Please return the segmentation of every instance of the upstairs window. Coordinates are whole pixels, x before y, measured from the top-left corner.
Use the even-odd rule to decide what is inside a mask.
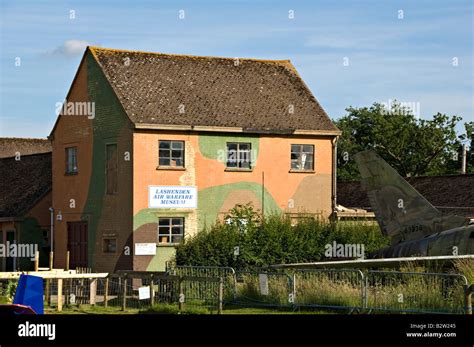
[[[184,168],[184,141],[177,141],[159,140],[159,167],[171,167]]]
[[[69,147],[65,149],[66,165],[66,174],[75,174],[78,172],[77,161],[77,147]]]
[[[314,171],[314,145],[292,144],[291,147],[291,170],[296,171]]]
[[[158,233],[158,244],[176,244],[182,242],[184,235],[184,218],[180,217],[170,218],[167,217],[163,218],[159,218]]]
[[[234,169],[246,169],[251,170],[251,143],[227,143],[227,168]]]

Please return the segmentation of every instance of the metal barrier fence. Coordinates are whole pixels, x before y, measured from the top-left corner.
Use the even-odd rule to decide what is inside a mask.
[[[249,307],[264,306],[290,309],[313,308],[344,309],[351,312],[355,310],[366,312],[458,313],[472,313],[472,293],[474,285],[469,285],[465,277],[459,274],[383,271],[370,270],[365,272],[353,269],[296,269],[286,272],[236,272],[230,267],[175,267],[166,274],[150,272],[124,272],[110,275],[106,278],[64,278],[44,278],[45,305],[61,311],[62,307],[71,308],[89,305],[88,310],[101,307],[119,310],[133,310],[146,311],[151,307],[159,304],[183,310],[195,308],[209,312],[222,312],[223,303]],[[0,303],[12,302],[18,280],[14,278],[2,278],[0,282]]]
[[[370,310],[385,311],[427,313],[464,313],[469,311],[465,301],[465,289],[468,283],[465,276],[458,274],[429,273],[411,272],[387,271],[373,271],[367,271],[365,287],[367,292],[367,296],[365,307]]]
[[[264,306],[293,307],[294,301],[294,286],[292,277],[285,273],[277,272],[236,272],[235,298],[232,302],[234,304],[248,306]]]
[[[158,308],[158,312],[187,311],[194,308],[193,313],[221,313],[223,298],[223,280],[219,278],[182,276],[174,276],[150,273],[132,273],[111,274],[106,278],[65,278],[55,279],[47,278],[43,279],[44,297],[45,308],[50,308],[58,310],[80,308],[84,305],[88,305],[87,310],[103,312],[100,307],[124,311],[131,310],[147,311],[157,305],[163,305]],[[18,277],[10,279],[0,279],[0,303],[7,303],[12,302],[18,281]]]
[[[235,290],[236,288],[236,275],[235,270],[231,267],[205,266],[175,266],[168,268],[167,273],[171,275],[184,276],[215,278],[222,278],[224,285],[224,291],[223,295],[225,301],[231,301],[235,298],[236,294]]]
[[[364,306],[365,298],[365,286],[364,275],[360,270],[350,269],[305,269],[303,270],[297,270],[293,271],[293,277],[295,288],[295,299],[294,304],[298,307],[315,307],[337,309],[343,308],[351,310],[360,309]]]

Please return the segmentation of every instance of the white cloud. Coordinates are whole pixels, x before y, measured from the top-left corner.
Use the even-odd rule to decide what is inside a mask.
[[[84,40],[66,40],[63,44],[58,47],[53,51],[53,55],[72,57],[80,55],[84,52],[86,48],[90,43]]]

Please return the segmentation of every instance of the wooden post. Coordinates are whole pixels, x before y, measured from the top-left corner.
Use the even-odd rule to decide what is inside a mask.
[[[53,270],[54,262],[54,253],[52,250],[49,255],[49,269],[52,270]]]
[[[470,285],[464,285],[464,299],[466,314],[471,315],[473,314],[472,309],[472,293],[474,290],[474,284]]]
[[[127,276],[125,273],[123,280],[123,287],[122,291],[123,295],[122,302],[122,311],[125,311],[126,309],[126,304],[127,286]]]
[[[107,307],[108,305],[108,293],[109,283],[109,279],[108,276],[105,280],[104,297],[104,307]]]
[[[150,305],[153,306],[154,304],[154,278],[152,273],[150,276]]]
[[[63,305],[62,298],[63,280],[62,278],[58,278],[57,283],[57,311],[60,312],[62,311]]]
[[[222,314],[223,308],[223,292],[224,286],[223,279],[221,276],[219,279],[218,300],[218,314]]]
[[[69,271],[70,255],[70,252],[68,251],[67,250],[66,257],[66,271]]]
[[[97,279],[92,279],[91,277],[90,281],[89,292],[89,301],[90,305],[95,305],[96,303],[97,285]]]
[[[45,293],[45,297],[47,306],[50,306],[51,304],[51,295],[50,293],[51,281],[50,279],[46,279]]]
[[[179,292],[178,303],[179,309],[180,311],[184,310],[184,303],[185,299],[183,291],[183,281],[181,277],[179,280]]]
[[[34,270],[36,272],[38,271],[39,267],[39,251],[36,251],[35,254]]]

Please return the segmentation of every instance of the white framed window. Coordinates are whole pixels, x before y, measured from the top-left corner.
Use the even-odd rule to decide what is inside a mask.
[[[298,171],[314,171],[314,145],[298,144],[291,144],[291,170]]]
[[[185,164],[185,156],[184,141],[180,141],[160,140],[159,143],[159,156],[158,163],[159,167],[173,167],[184,168]]]
[[[227,168],[234,169],[251,169],[251,143],[229,142],[227,145]]]
[[[158,244],[177,244],[182,242],[184,237],[184,217],[160,217],[158,223]]]

